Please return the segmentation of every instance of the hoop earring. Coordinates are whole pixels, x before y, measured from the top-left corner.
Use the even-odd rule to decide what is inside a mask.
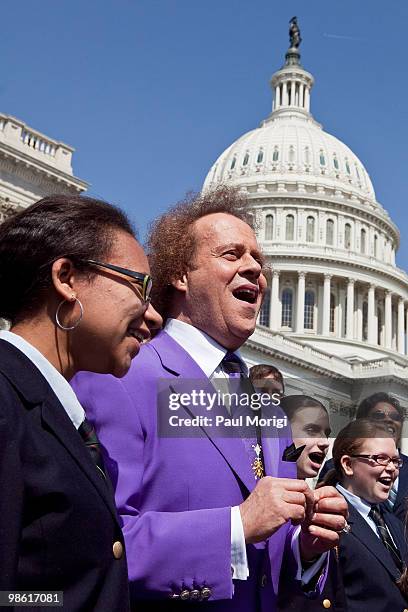
[[[78,298],[75,298],[75,300],[78,304],[80,309],[80,313],[79,317],[73,326],[65,326],[60,322],[59,317],[59,313],[62,306],[68,300],[62,300],[59,304],[56,311],[55,316],[55,321],[57,325],[61,330],[66,331],[70,331],[76,329],[81,321],[83,316],[84,311],[83,308],[82,304]]]

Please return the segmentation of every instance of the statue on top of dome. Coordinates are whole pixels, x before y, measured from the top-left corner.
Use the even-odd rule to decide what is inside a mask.
[[[290,20],[289,25],[290,25],[289,30],[290,47],[292,48],[296,48],[297,49],[299,47],[302,40],[300,32],[300,29],[297,22],[297,17],[295,16]]]

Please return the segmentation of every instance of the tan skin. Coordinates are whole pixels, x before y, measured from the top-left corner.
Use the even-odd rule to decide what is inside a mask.
[[[79,272],[69,258],[60,258],[53,263],[51,271],[52,285],[41,307],[34,315],[27,317],[11,328],[11,331],[23,337],[42,353],[55,368],[69,381],[80,370],[108,373],[121,377],[128,371],[132,360],[139,352],[141,342],[150,339],[151,331],[160,327],[163,321],[151,304],[147,306],[142,303],[139,287],[118,273],[92,268],[92,276]],[[149,273],[148,262],[142,248],[132,236],[122,231],[116,231],[111,253],[103,258],[106,262],[143,273]],[[80,312],[76,297],[83,303],[84,315],[76,329],[69,331],[60,330],[55,322],[55,313],[61,301],[66,300],[60,311],[60,318],[65,326],[73,325],[78,319]],[[132,336],[133,332],[138,335],[138,339]]]
[[[298,409],[291,421],[292,437],[296,447],[305,446],[304,450],[297,461],[297,474],[299,479],[312,478],[316,477],[326,456],[328,450],[329,444],[328,438],[330,434],[330,428],[328,414],[323,408],[315,406],[311,406]]]
[[[369,412],[367,415],[367,418],[373,418],[373,415],[380,412],[384,415],[384,420],[382,421],[386,427],[388,427],[390,432],[393,436],[397,445],[400,446],[400,442],[402,430],[402,421],[395,418],[398,414],[397,409],[392,405],[387,402],[378,402]]]
[[[192,325],[206,333],[224,347],[231,350],[237,350],[253,332],[266,288],[266,280],[263,274],[263,258],[253,230],[240,219],[226,213],[214,213],[201,218],[194,225],[194,234],[196,238],[196,252],[191,267],[181,279],[174,279],[173,284],[177,290],[170,316]],[[282,525],[291,520],[302,525],[300,548],[303,560],[307,561],[336,545],[339,540],[338,532],[344,527],[347,505],[343,497],[332,487],[323,487],[317,491],[311,491],[305,482],[294,479],[276,478],[267,476],[260,480],[253,491],[240,506],[245,539],[249,543],[265,540],[278,530]],[[246,290],[252,295],[252,303],[242,298]]]
[[[370,503],[376,504],[381,503],[387,500],[393,483],[400,472],[391,461],[387,466],[383,466],[376,464],[374,460],[360,457],[352,457],[344,454],[341,458],[341,464],[343,472],[342,485],[352,493],[362,498]],[[355,454],[362,454],[373,455],[384,454],[391,458],[399,457],[394,438],[376,438],[364,439],[359,449]]]

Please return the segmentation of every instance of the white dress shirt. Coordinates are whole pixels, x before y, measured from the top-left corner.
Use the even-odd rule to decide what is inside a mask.
[[[169,318],[166,323],[165,330],[191,357],[211,381],[217,378],[229,379],[228,374],[223,370],[221,362],[228,351],[204,332],[185,322]],[[233,579],[246,580],[249,575],[245,538],[239,506],[231,507],[231,566]],[[320,568],[328,557],[328,553],[322,555],[311,567],[304,571],[301,564],[299,546],[300,526],[294,533],[292,544],[292,549],[296,559],[298,568],[296,578],[306,585]],[[234,354],[241,360],[244,374],[248,374],[248,369],[239,352],[234,350]]]
[[[43,355],[41,352],[20,336],[10,331],[0,331],[0,339],[7,341],[21,351],[37,368],[45,378],[65,410],[73,424],[77,430],[85,418],[85,413],[77,398],[75,393],[69,383]]]
[[[342,486],[338,483],[336,487],[339,491],[346,499],[359,513],[362,517],[367,523],[377,537],[381,539],[376,525],[372,518],[369,515],[373,504],[366,501],[362,498],[349,491]],[[390,532],[386,524],[387,531],[395,545],[395,543]]]

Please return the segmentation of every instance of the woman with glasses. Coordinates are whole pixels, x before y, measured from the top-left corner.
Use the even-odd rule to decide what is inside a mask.
[[[360,403],[356,412],[356,419],[360,419],[365,418],[384,425],[390,433],[394,439],[398,449],[400,449],[402,429],[404,417],[404,411],[398,400],[389,394],[382,392],[378,392],[363,399]],[[405,520],[407,508],[408,482],[408,457],[400,452],[400,457],[403,463],[399,471],[399,475],[394,482],[388,499],[385,503],[386,507],[390,511],[402,521]],[[325,475],[333,466],[332,460],[329,460],[323,467],[320,473],[320,479],[323,479]]]
[[[383,424],[364,419],[359,419],[352,422],[340,431],[334,443],[333,450],[334,467],[326,474],[323,484],[335,485],[348,502],[350,531],[342,534],[339,546],[339,563],[342,576],[346,600],[346,609],[350,612],[375,612],[404,611],[408,607],[407,602],[398,585],[407,557],[407,551],[402,523],[389,512],[383,510],[383,504],[387,499],[402,463],[393,436]]]
[[[128,610],[127,568],[122,534],[97,437],[68,382],[77,371],[86,370],[121,377],[126,373],[141,344],[162,321],[149,303],[151,283],[147,259],[125,215],[113,206],[90,198],[60,195],[43,199],[7,220],[0,227],[0,316],[9,322],[10,331],[0,331],[0,535],[0,591],[28,591],[24,600],[12,592],[7,601],[10,606],[48,604],[71,611],[120,612]]]

